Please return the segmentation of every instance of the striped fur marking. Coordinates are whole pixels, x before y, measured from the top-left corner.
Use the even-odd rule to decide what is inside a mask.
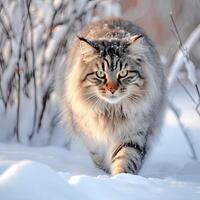
[[[145,148],[141,148],[137,143],[127,142],[129,143],[124,143],[118,146],[113,153],[112,157],[112,161],[113,161],[117,154],[124,148],[131,147],[129,148],[134,148],[138,153],[139,154],[140,154],[142,158],[143,158],[146,152],[145,153]]]

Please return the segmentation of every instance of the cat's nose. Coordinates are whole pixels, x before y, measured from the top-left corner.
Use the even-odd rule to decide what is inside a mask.
[[[116,90],[112,88],[108,90],[113,94],[114,94]]]
[[[119,86],[117,84],[111,83],[110,82],[106,84],[106,87],[108,91],[109,91],[113,94],[114,94],[116,90],[117,90]]]

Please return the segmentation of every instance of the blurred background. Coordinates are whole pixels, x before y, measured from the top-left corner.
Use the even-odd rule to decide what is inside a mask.
[[[81,29],[90,22],[99,19],[111,16],[122,17],[135,23],[141,26],[154,41],[159,52],[167,75],[170,80],[169,89],[169,97],[171,88],[176,88],[176,95],[181,89],[189,98],[188,102],[199,118],[199,100],[200,95],[198,87],[200,59],[200,30],[199,26],[200,20],[200,1],[198,0],[130,0],[0,0],[0,141],[16,141],[24,144],[43,145],[54,144],[62,146],[68,144],[68,139],[64,133],[64,126],[60,121],[60,117],[57,98],[54,87],[55,80],[55,76],[60,69],[64,66],[68,51],[72,40]],[[185,43],[193,31],[196,30],[196,34],[192,41],[194,44],[189,48],[180,45]],[[176,105],[181,105],[181,101],[177,100],[175,105],[171,104],[178,119],[184,111],[184,103],[181,108],[181,112],[177,112]],[[180,59],[177,60],[176,53],[180,49]],[[176,25],[173,24],[170,14],[171,12],[174,21]],[[174,30],[177,29],[178,33]]]

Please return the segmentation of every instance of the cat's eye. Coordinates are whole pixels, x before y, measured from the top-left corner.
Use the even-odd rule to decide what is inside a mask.
[[[128,75],[128,71],[126,70],[122,70],[118,73],[118,77],[119,76],[122,78],[126,77]]]
[[[100,70],[96,71],[96,76],[99,78],[104,78],[105,76],[105,72],[103,70]]]

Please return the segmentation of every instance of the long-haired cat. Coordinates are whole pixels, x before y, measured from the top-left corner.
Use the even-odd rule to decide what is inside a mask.
[[[128,173],[137,174],[141,167],[146,154],[152,145],[152,139],[158,136],[162,122],[165,104],[165,79],[159,56],[154,46],[151,41],[141,28],[128,21],[117,18],[111,18],[90,23],[78,36],[70,50],[64,75],[64,81],[60,84],[64,84],[62,110],[67,124],[73,133],[79,137],[86,146],[95,164],[100,168],[113,175],[120,173]]]

